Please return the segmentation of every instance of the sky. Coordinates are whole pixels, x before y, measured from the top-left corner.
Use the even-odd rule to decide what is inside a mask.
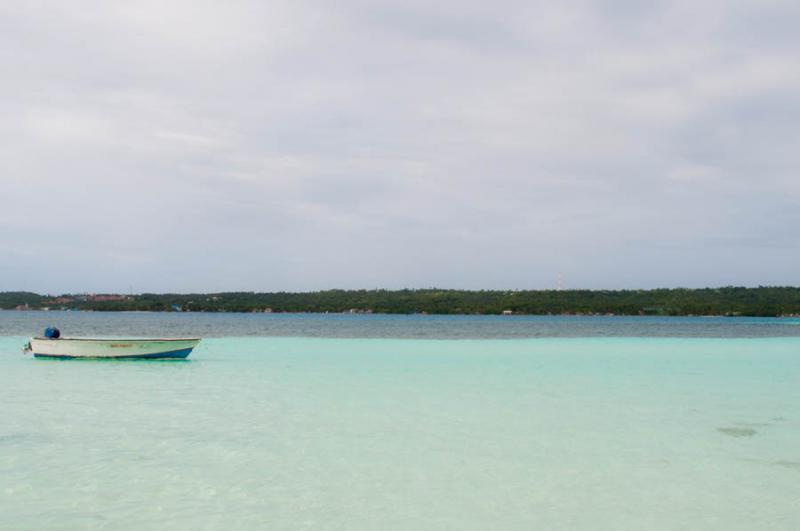
[[[800,1],[492,1],[270,1],[138,0],[134,2],[1,0],[0,19],[0,290],[29,290],[42,293],[95,292],[303,291],[333,288],[388,288],[541,289],[564,288],[633,288],[800,284]]]

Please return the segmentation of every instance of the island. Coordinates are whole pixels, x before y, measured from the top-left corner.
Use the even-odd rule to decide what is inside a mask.
[[[800,316],[800,288],[796,287],[729,287],[690,289],[685,288],[634,290],[463,290],[449,289],[351,290],[335,289],[311,292],[236,292],[180,294],[174,293],[104,294],[40,294],[24,291],[0,291],[0,308],[6,310],[144,311],[181,312],[349,313],[425,314],[552,315],[771,316]]]

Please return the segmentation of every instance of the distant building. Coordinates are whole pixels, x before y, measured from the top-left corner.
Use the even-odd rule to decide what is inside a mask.
[[[45,301],[46,304],[55,305],[62,305],[70,303],[74,300],[73,299],[69,297],[57,297],[49,300]]]

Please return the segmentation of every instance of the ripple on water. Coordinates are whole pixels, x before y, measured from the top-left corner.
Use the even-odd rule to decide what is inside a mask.
[[[0,433],[0,445],[5,444],[15,444],[20,442],[24,442],[29,439],[29,435],[24,433],[10,433],[6,434]]]
[[[747,427],[720,427],[716,430],[729,436],[738,438],[743,437],[751,437],[757,434],[757,432],[755,429]]]
[[[795,461],[783,460],[773,462],[773,464],[779,466],[800,471],[800,462]]]

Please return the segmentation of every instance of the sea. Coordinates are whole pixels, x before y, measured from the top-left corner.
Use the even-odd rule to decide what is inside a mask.
[[[787,318],[492,316],[29,312],[0,311],[0,530],[376,529],[707,530],[800,530],[800,320]],[[65,336],[137,337],[154,336],[203,336],[203,340],[187,361],[111,361],[34,359],[20,351],[24,343],[47,326],[58,326]]]

